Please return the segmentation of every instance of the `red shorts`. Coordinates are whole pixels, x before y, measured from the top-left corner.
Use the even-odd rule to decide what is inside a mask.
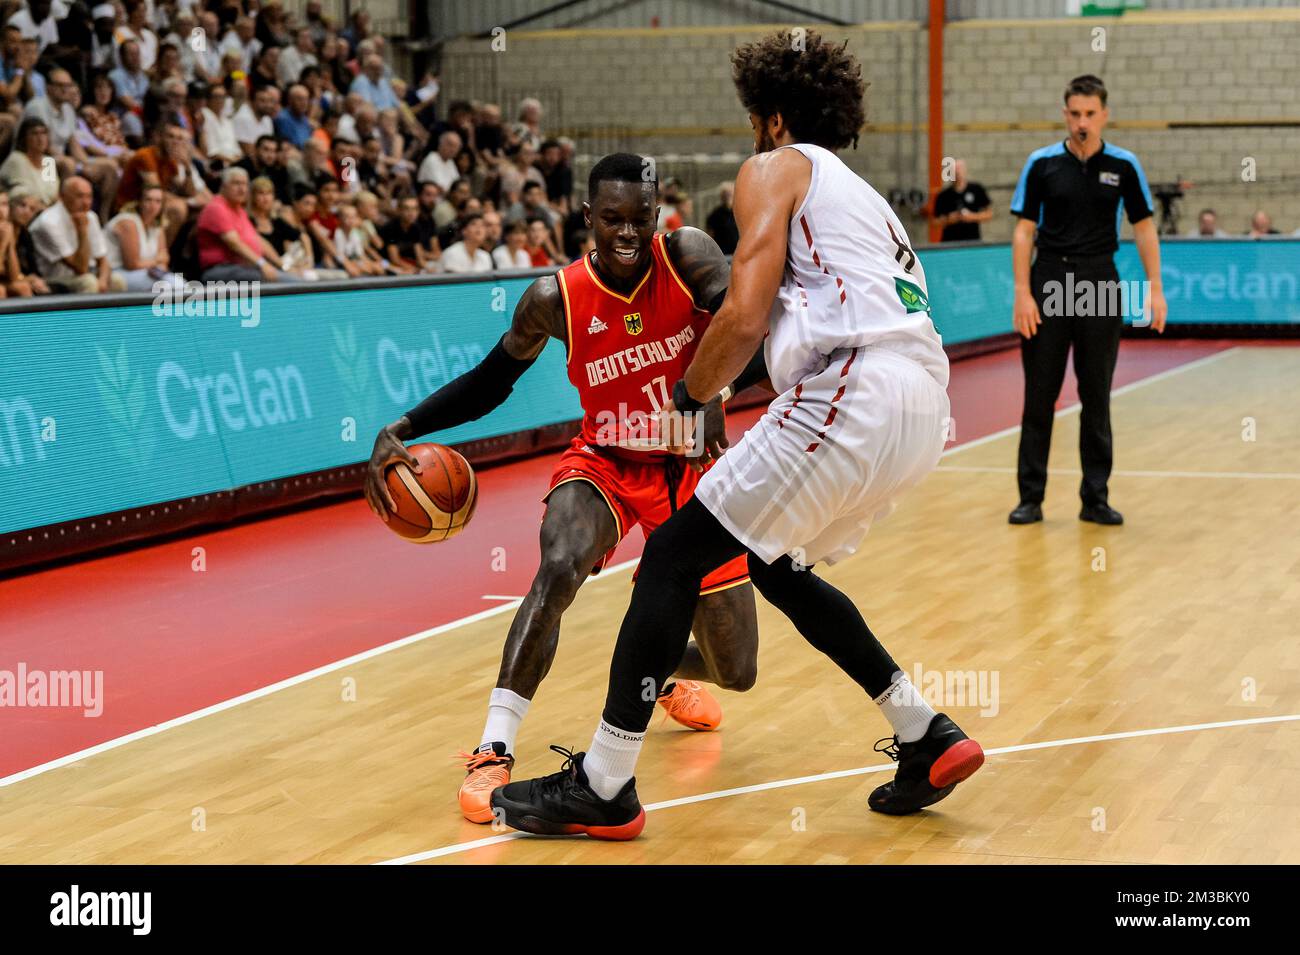
[[[607,503],[614,517],[620,542],[635,524],[640,524],[647,536],[691,497],[701,475],[695,471],[681,458],[657,459],[636,461],[590,447],[579,435],[562,455],[553,474],[547,496],[558,486],[573,481],[585,481],[594,486]],[[747,556],[743,554],[717,568],[703,579],[700,594],[706,594],[720,591],[748,582]],[[617,547],[610,549],[592,570],[594,575],[607,566]]]

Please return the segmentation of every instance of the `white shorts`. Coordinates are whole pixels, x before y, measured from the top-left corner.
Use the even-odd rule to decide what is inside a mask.
[[[873,522],[887,516],[899,495],[922,480],[937,464],[945,443],[950,407],[946,390],[920,364],[882,346],[869,346],[832,353],[827,366],[775,399],[761,419],[701,478],[694,494],[736,538],[768,564],[785,554],[807,567],[821,560],[831,564],[854,554]]]

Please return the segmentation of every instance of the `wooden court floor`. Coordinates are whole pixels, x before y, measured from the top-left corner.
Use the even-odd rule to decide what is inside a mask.
[[[1111,498],[1129,522],[1119,529],[1078,523],[1077,411],[1057,416],[1045,523],[1016,529],[1004,521],[1014,502],[1015,432],[955,449],[851,561],[821,572],[854,597],[901,667],[991,753],[983,769],[931,812],[896,820],[867,812],[866,794],[894,769],[872,746],[888,726],[863,694],[762,602],[759,684],[748,694],[720,692],[726,720],[717,734],[695,734],[655,718],[639,768],[639,793],[651,810],[643,838],[628,844],[518,837],[461,821],[454,803],[461,767],[450,755],[476,744],[510,609],[243,704],[0,789],[0,863],[368,863],[393,860],[451,863],[1300,863],[1300,359],[1300,348],[1239,347],[1123,389],[1113,400],[1117,460]],[[592,579],[565,619],[558,658],[522,729],[516,778],[559,768],[549,742],[585,749],[600,711],[612,642],[630,594],[628,572]]]

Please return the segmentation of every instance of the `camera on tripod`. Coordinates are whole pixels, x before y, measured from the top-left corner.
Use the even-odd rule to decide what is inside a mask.
[[[1185,191],[1191,188],[1193,184],[1191,181],[1182,180],[1180,176],[1176,181],[1169,183],[1156,183],[1151,185],[1151,190],[1160,207],[1160,225],[1158,230],[1160,234],[1175,235],[1178,231],[1178,220],[1179,212],[1176,202],[1185,196]]]

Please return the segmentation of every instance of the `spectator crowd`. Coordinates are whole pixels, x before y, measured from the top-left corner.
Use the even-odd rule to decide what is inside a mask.
[[[541,102],[525,97],[507,116],[499,103],[441,102],[437,75],[426,74],[410,82],[393,72],[391,49],[360,8],[342,25],[325,16],[318,0],[306,2],[300,19],[275,2],[256,0],[0,0],[0,297],[150,290],[161,280],[294,282],[369,276],[477,272],[563,265],[593,248],[574,194],[573,143],[544,135]],[[963,165],[960,197],[945,214],[946,238],[978,237],[978,221],[990,215],[981,189],[966,187]],[[691,198],[671,179],[661,183],[659,229],[674,229],[695,217]],[[730,183],[724,183],[705,226],[728,254],[737,240]],[[1202,211],[1195,235],[1222,234],[1213,211]],[[1277,234],[1262,211],[1251,220],[1251,236]]]
[[[125,0],[92,4],[62,0],[2,0],[0,15],[0,295],[150,290],[164,279],[299,281],[366,276],[518,269],[566,263],[592,247],[573,197],[573,142],[544,136],[542,105],[531,97],[518,103],[510,121],[497,103],[440,102],[438,77],[428,74],[411,83],[393,72],[389,47],[363,9],[336,25],[310,0],[300,20],[277,3],[254,0]]]

